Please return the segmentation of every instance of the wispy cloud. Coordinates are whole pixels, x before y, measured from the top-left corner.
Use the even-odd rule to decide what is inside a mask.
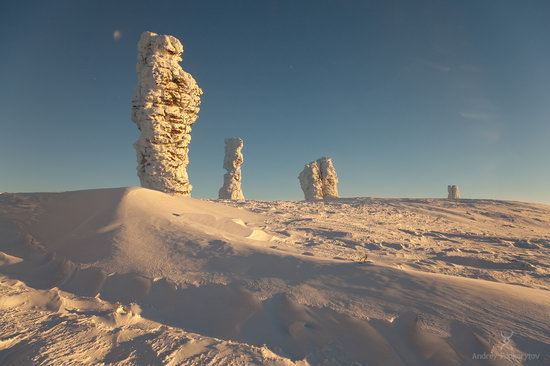
[[[447,73],[452,70],[450,65],[443,64],[441,63],[427,62],[427,65],[434,70],[445,73]]]
[[[478,66],[471,64],[460,64],[459,66],[460,70],[471,73],[477,73],[481,72],[481,70]]]
[[[480,132],[480,136],[483,138],[492,142],[496,142],[500,140],[502,136],[502,132],[499,130],[495,128],[491,129],[487,129]]]
[[[490,97],[483,95],[484,94],[480,88],[472,87],[470,93],[479,95],[475,96],[470,96],[464,100],[463,105],[459,113],[462,118],[469,120],[483,122],[490,122],[499,120],[501,117],[498,106],[494,104]]]
[[[459,113],[463,118],[471,120],[482,121],[491,121],[495,120],[499,118],[499,115],[495,113],[490,112],[470,111],[463,111]]]
[[[477,137],[487,142],[494,143],[500,141],[502,137],[502,116],[497,105],[495,105],[489,97],[483,95],[479,95],[476,97],[470,97],[465,100],[462,108],[459,113],[464,120],[469,121],[467,124],[467,128]],[[482,94],[480,89],[477,94]]]

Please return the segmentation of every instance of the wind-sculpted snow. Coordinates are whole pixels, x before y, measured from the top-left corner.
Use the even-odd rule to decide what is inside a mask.
[[[225,152],[223,168],[227,170],[227,172],[224,176],[223,186],[219,189],[219,199],[238,200],[244,200],[244,197],[241,186],[241,166],[244,160],[242,154],[243,140],[239,138],[229,138],[225,140]]]
[[[140,136],[135,145],[138,164],[137,171],[142,187],[185,196],[191,195],[192,186],[189,181],[186,169],[189,162],[188,153],[192,126],[197,120],[202,92],[191,75],[184,71],[179,63],[182,59],[183,47],[179,40],[172,36],[146,32],[141,35],[138,45],[138,61],[136,66],[138,82],[132,101],[132,119],[140,129]]]
[[[530,357],[543,366],[550,341],[548,330],[550,295],[547,289],[550,211],[548,206],[515,202],[464,200],[458,204],[444,200],[370,199],[360,198],[320,202],[204,201],[141,188],[121,188],[58,193],[8,194],[0,195],[0,361],[1,365],[69,365],[73,364],[168,365],[509,365],[498,357]],[[487,282],[484,274],[506,273]],[[484,357],[497,357],[489,364]]]
[[[170,366],[181,365],[196,366],[219,365],[252,366],[292,366],[296,363],[277,355],[264,346],[258,347],[231,341],[226,341],[188,332],[184,330],[158,323],[143,316],[141,307],[136,304],[111,303],[95,297],[82,297],[56,288],[44,290],[30,288],[19,281],[0,275],[0,356],[0,364],[4,366],[47,365],[62,366],[67,365],[166,365]]]
[[[337,186],[338,180],[332,159],[327,157],[324,157],[306,164],[298,178],[306,200],[309,201],[313,201],[325,199],[333,199],[339,197]]]

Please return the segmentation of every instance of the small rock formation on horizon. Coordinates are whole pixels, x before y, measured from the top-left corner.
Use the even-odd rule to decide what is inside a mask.
[[[457,186],[455,185],[448,185],[448,200],[451,200],[456,201],[460,199],[460,192]]]
[[[337,186],[338,182],[338,178],[331,158],[323,157],[305,165],[304,168],[298,177],[300,184],[305,196],[305,200],[312,201],[327,199],[334,199],[339,197]]]
[[[219,191],[219,199],[238,200],[245,200],[241,187],[241,166],[244,160],[242,155],[243,141],[241,138],[227,138],[225,141],[225,153],[223,167],[228,171],[224,175],[224,182]]]
[[[138,59],[136,67],[138,82],[132,101],[132,118],[140,131],[140,136],[134,145],[138,163],[137,171],[142,187],[184,196],[190,196],[192,188],[187,175],[188,153],[192,127],[198,116],[202,92],[193,77],[182,69],[179,63],[182,59],[183,47],[179,40],[169,35],[160,35],[150,32],[145,32],[141,35],[138,45]]]

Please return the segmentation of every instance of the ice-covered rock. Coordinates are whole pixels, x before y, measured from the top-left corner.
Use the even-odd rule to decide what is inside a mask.
[[[228,171],[224,175],[224,182],[219,191],[219,199],[240,200],[245,200],[241,187],[241,166],[244,160],[242,154],[243,140],[239,138],[227,138],[225,141],[225,153],[223,167]]]
[[[457,186],[455,185],[448,185],[448,199],[451,200],[455,200],[455,201],[460,199],[460,192]]]
[[[339,197],[337,185],[338,183],[338,178],[334,166],[333,162],[331,158],[324,157],[317,160],[319,166],[319,170],[322,182],[322,186],[323,198],[337,198]]]
[[[304,168],[298,177],[300,184],[305,196],[305,200],[310,201],[325,199],[339,198],[337,186],[338,180],[335,168],[331,158],[323,157],[319,159],[306,164]]]
[[[198,116],[202,91],[198,86],[193,77],[182,69],[179,63],[182,59],[183,47],[179,40],[170,35],[160,35],[150,32],[144,32],[139,41],[137,67],[138,83],[132,101],[132,119],[140,129],[140,135],[134,146],[136,150],[138,164],[137,171],[142,187],[185,196],[190,196],[192,188],[187,173],[189,143],[191,139],[191,128]]]
[[[302,189],[304,193],[305,200],[310,201],[321,200],[323,197],[322,181],[320,175],[319,166],[316,160],[305,165],[298,177]]]

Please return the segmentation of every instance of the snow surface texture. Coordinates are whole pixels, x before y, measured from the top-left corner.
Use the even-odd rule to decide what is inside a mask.
[[[234,200],[245,200],[241,186],[241,166],[244,160],[242,154],[243,140],[239,138],[227,138],[225,141],[225,151],[223,167],[228,171],[224,176],[224,182],[222,187],[220,188],[218,197],[221,199]]]
[[[142,186],[148,188],[178,195],[190,196],[192,188],[187,175],[188,153],[192,127],[198,116],[202,91],[198,86],[193,77],[182,69],[179,63],[182,59],[183,47],[179,40],[172,36],[144,32],[139,40],[137,69],[138,83],[132,102],[132,119],[140,129],[140,136],[135,145],[138,164],[137,171]]]
[[[337,188],[338,178],[331,158],[323,157],[305,165],[305,166],[298,178],[306,200],[309,201],[313,201],[325,199],[333,199],[339,197]]]
[[[550,207],[545,205],[485,200],[462,200],[460,206],[446,200],[354,198],[322,202],[204,201],[141,188],[121,188],[58,193],[0,194],[0,365],[70,365],[77,364],[122,365],[457,365],[546,365],[550,360],[550,283]]]
[[[457,186],[455,185],[448,185],[448,199],[451,200],[455,201],[460,199],[460,192]]]
[[[275,354],[263,345],[258,347],[230,341],[225,341],[188,332],[141,317],[141,307],[136,304],[126,305],[110,303],[94,297],[83,297],[55,288],[43,290],[28,287],[23,282],[0,276],[0,335],[5,336],[0,341],[0,364],[4,366],[59,365],[141,365],[145,366],[156,365],[174,366],[179,365],[249,365],[284,366],[299,365]]]

